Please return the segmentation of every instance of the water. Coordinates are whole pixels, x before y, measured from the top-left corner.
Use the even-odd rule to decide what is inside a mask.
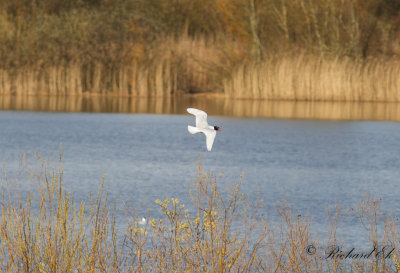
[[[278,101],[256,100],[236,100],[197,95],[199,96],[188,96],[164,98],[140,97],[88,96],[0,96],[0,110],[39,111],[64,112],[131,113],[181,114],[186,114],[186,108],[191,107],[207,110],[210,115],[216,115],[240,117],[257,117],[303,119],[364,120],[400,121],[400,103],[380,103],[332,102]]]
[[[196,174],[199,155],[204,169],[215,173],[222,188],[243,176],[242,191],[253,200],[258,192],[266,205],[261,213],[275,223],[279,220],[275,207],[281,199],[286,198],[297,214],[310,215],[312,220],[311,230],[319,234],[320,240],[328,239],[329,222],[327,215],[327,207],[339,203],[348,211],[364,199],[365,194],[370,193],[382,198],[384,208],[388,211],[392,209],[395,216],[400,214],[400,196],[397,191],[400,174],[400,122],[301,120],[253,118],[239,118],[219,116],[209,116],[209,123],[224,128],[217,135],[212,152],[207,152],[204,135],[189,135],[186,125],[194,123],[194,118],[189,115],[74,113],[21,112],[2,111],[0,115],[0,160],[10,176],[15,175],[19,165],[19,154],[39,152],[46,158],[51,157],[56,167],[60,144],[62,143],[62,160],[64,167],[64,184],[76,200],[87,200],[90,193],[97,193],[102,177],[106,174],[105,189],[109,192],[111,200],[124,200],[141,215],[147,215],[149,210],[154,217],[159,215],[154,200],[169,197],[178,197],[182,203],[190,204],[189,189]],[[340,236],[358,249],[368,241],[368,235],[353,212],[341,225]],[[123,211],[118,208],[118,225],[123,228],[127,220]]]

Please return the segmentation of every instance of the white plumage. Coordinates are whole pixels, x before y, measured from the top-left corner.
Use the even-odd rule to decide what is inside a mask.
[[[217,126],[209,126],[207,122],[207,115],[204,111],[193,108],[188,108],[187,110],[188,112],[196,117],[196,127],[190,126],[188,126],[188,131],[192,134],[201,133],[205,134],[206,138],[206,143],[208,152],[209,151],[211,151],[217,131],[221,130],[221,128]]]
[[[138,222],[139,225],[145,225],[146,223],[146,218],[145,217],[141,217],[143,218],[139,221]]]

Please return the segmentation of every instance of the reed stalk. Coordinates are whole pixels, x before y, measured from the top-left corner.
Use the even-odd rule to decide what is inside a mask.
[[[55,67],[39,71],[26,69],[12,73],[6,70],[1,70],[0,95],[53,95],[110,94],[122,96],[144,96],[167,97],[183,93],[220,93],[227,98],[308,101],[386,102],[400,102],[400,76],[400,61],[393,59],[380,59],[356,60],[344,57],[315,56],[303,53],[288,55],[280,55],[272,56],[260,63],[246,63],[237,65],[228,76],[219,74],[215,69],[218,65],[211,66],[218,60],[218,52],[214,50],[214,58],[210,53],[207,60],[206,46],[205,42],[200,42],[197,49],[195,44],[185,47],[178,43],[170,47],[181,46],[179,55],[167,55],[153,65],[141,65],[137,62],[114,71],[112,75],[106,75],[107,70],[100,64],[93,65],[93,73],[90,74],[78,65],[72,65],[65,67]]]
[[[280,100],[311,101],[384,102],[400,102],[400,80],[398,76],[400,72],[400,64],[399,60],[387,59],[354,60],[347,58],[318,57],[305,54],[290,55],[281,57],[276,56],[260,64],[243,64],[236,69],[231,78],[224,80],[224,93],[226,98],[238,98]]]

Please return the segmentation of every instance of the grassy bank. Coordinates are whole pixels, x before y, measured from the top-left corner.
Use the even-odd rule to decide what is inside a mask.
[[[332,272],[394,272],[399,265],[397,258],[399,238],[398,221],[382,212],[380,201],[369,196],[359,204],[354,212],[338,206],[330,211],[326,217],[330,224],[329,238],[321,243],[310,230],[313,224],[310,217],[297,215],[287,202],[282,202],[275,208],[281,223],[274,226],[261,216],[264,208],[262,200],[249,201],[241,193],[240,184],[233,184],[222,193],[214,176],[203,171],[200,165],[191,191],[192,203],[184,205],[176,198],[154,201],[163,216],[158,220],[150,217],[144,225],[139,224],[134,211],[128,210],[128,226],[126,230],[116,230],[115,225],[115,211],[107,200],[107,195],[100,189],[98,195],[87,203],[77,203],[63,187],[63,167],[53,170],[44,162],[38,161],[38,169],[33,173],[28,171],[34,191],[27,194],[18,194],[19,190],[3,176],[0,228],[0,269],[4,272],[324,272],[328,269]],[[348,213],[356,213],[368,233],[371,245],[387,245],[395,248],[390,257],[385,259],[375,253],[368,258],[343,259],[343,257],[321,259],[322,249],[333,245],[346,246],[338,239],[337,230]],[[123,245],[117,241],[123,235]],[[319,252],[315,254],[311,243]]]
[[[0,94],[79,95],[83,93],[95,93],[140,96],[170,96],[182,93],[218,93],[225,97],[301,100],[384,101],[398,101],[400,45],[400,5],[395,1],[381,0],[351,1],[327,0],[292,1],[278,0],[211,0],[190,1],[184,0],[172,1],[116,0],[67,1],[47,0],[38,2],[25,0],[14,1],[2,0],[0,6]]]

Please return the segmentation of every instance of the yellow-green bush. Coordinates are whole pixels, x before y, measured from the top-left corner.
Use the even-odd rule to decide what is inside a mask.
[[[108,205],[107,195],[100,188],[96,198],[90,198],[88,202],[77,203],[63,187],[63,171],[61,166],[56,170],[40,159],[36,172],[29,171],[28,179],[20,183],[31,183],[32,191],[26,194],[14,187],[7,178],[3,176],[0,225],[0,271],[5,272],[189,272],[328,272],[393,272],[399,265],[397,258],[399,242],[398,221],[384,215],[381,209],[381,201],[369,196],[357,206],[356,213],[367,231],[372,245],[389,245],[395,248],[391,259],[372,256],[368,259],[322,259],[324,247],[336,245],[346,246],[338,238],[336,233],[341,221],[351,212],[339,206],[327,214],[327,221],[331,223],[329,236],[323,243],[317,240],[310,230],[312,222],[310,217],[295,214],[286,201],[277,204],[276,211],[279,221],[273,224],[261,217],[263,206],[260,199],[251,202],[240,192],[241,183],[237,183],[221,191],[214,176],[203,171],[200,166],[191,191],[191,204],[182,204],[177,197],[154,201],[163,216],[159,218],[149,218],[144,225],[132,216],[125,231],[117,231],[115,223],[115,210]],[[310,256],[310,243],[320,252]],[[128,215],[135,215],[139,212],[129,211]]]

